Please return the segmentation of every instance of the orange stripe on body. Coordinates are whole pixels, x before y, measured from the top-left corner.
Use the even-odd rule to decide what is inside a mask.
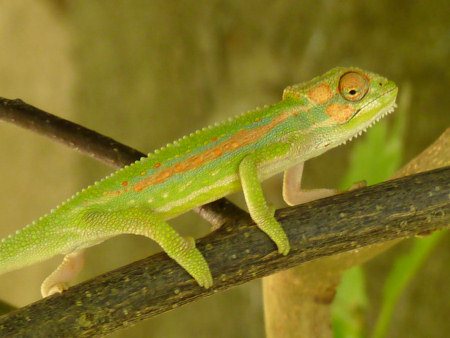
[[[233,135],[231,138],[220,143],[214,147],[206,150],[202,153],[193,156],[187,159],[182,163],[175,164],[162,170],[161,171],[134,184],[132,187],[136,193],[153,185],[164,182],[173,175],[196,169],[209,162],[229,152],[256,142],[265,135],[272,129],[292,115],[292,113],[287,112],[276,116],[267,124],[252,130],[242,130]]]
[[[227,153],[256,142],[269,132],[272,129],[294,114],[291,112],[286,112],[275,116],[268,124],[267,124],[251,130],[242,129],[227,140],[220,143],[214,147],[191,157],[180,163],[174,164],[132,185],[127,191],[139,192],[151,186],[162,183],[175,174],[180,174],[192,170],[194,170],[211,161]],[[104,195],[117,195],[117,191],[105,191]],[[154,167],[159,167],[162,163],[157,163]],[[214,137],[211,141],[215,139]]]

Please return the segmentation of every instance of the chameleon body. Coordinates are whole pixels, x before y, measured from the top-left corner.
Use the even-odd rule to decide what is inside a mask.
[[[253,220],[276,244],[280,253],[286,255],[289,251],[289,242],[279,223],[274,219],[274,209],[266,204],[261,188],[260,181],[321,154],[360,134],[375,122],[394,109],[397,89],[394,83],[376,74],[359,69],[338,67],[305,83],[288,87],[284,90],[282,100],[276,104],[252,111],[232,119],[198,131],[180,139],[99,181],[78,193],[45,216],[0,242],[0,274],[50,258],[58,254],[67,255],[58,269],[44,281],[41,289],[43,296],[64,290],[64,285],[81,267],[83,250],[119,234],[136,234],[146,236],[154,240],[202,286],[208,288],[213,282],[207,263],[192,241],[179,236],[166,221],[193,208],[242,189]],[[292,193],[284,191],[285,198]]]

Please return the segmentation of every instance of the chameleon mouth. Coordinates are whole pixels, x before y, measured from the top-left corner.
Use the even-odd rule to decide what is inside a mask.
[[[397,106],[396,101],[395,103],[396,96],[394,96],[391,102],[387,106],[380,110],[380,112],[370,119],[363,124],[361,126],[357,132],[351,135],[345,140],[341,144],[345,144],[355,138],[360,136],[376,123],[380,120],[394,111]],[[363,110],[368,108],[372,105],[374,105],[378,102],[379,98],[377,98],[367,104],[359,109],[358,113]],[[397,89],[398,88],[392,88],[392,89],[384,93],[382,96],[388,95],[388,94]]]

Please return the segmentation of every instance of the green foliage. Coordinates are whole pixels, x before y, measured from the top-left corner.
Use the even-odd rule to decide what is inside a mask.
[[[344,274],[333,304],[333,328],[335,337],[358,338],[363,336],[364,315],[368,304],[365,288],[365,277],[364,272],[360,265],[350,269]]]
[[[415,239],[413,246],[409,252],[400,256],[395,260],[391,271],[387,277],[383,290],[382,299],[382,304],[372,337],[377,338],[385,337],[391,319],[398,299],[403,291],[419,269],[421,264],[424,262],[428,255],[445,233],[443,230],[435,233],[424,239]]]

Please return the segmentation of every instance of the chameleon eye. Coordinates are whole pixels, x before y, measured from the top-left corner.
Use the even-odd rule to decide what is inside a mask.
[[[339,83],[339,91],[343,98],[349,101],[355,102],[361,100],[366,94],[368,92],[369,86],[367,79],[362,75],[356,72],[348,72],[341,76]]]

